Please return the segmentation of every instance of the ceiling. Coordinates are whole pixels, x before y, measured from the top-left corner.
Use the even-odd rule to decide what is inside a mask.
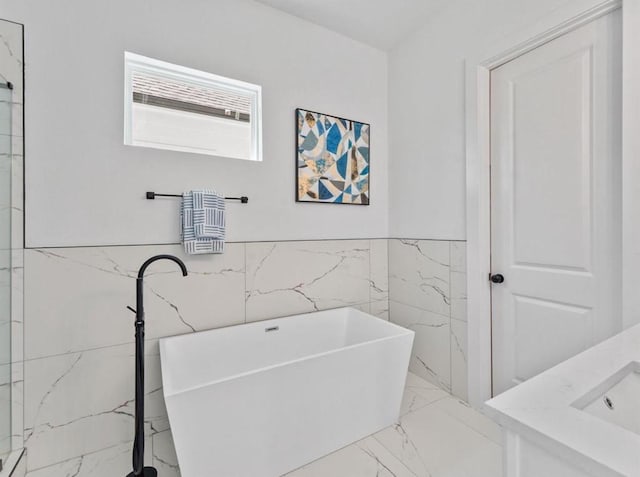
[[[257,0],[257,1],[342,34],[382,50],[388,51],[404,38],[427,22],[429,18],[445,6],[448,0],[325,0],[321,1],[313,0]]]

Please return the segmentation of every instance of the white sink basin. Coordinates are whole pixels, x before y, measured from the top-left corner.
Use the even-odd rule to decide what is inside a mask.
[[[628,364],[598,386],[573,403],[573,407],[580,409],[592,415],[640,435],[640,362],[633,361]]]

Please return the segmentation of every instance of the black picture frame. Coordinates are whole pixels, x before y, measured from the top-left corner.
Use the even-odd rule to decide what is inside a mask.
[[[360,121],[320,112],[305,108],[296,108],[294,117],[295,127],[294,147],[295,151],[295,202],[307,204],[339,204],[346,205],[367,206],[371,205],[371,124],[363,121]],[[369,136],[367,145],[368,147],[368,158],[367,163],[368,167],[367,180],[367,187],[366,200],[362,202],[340,202],[316,199],[305,199],[300,197],[300,185],[299,146],[300,129],[298,120],[301,112],[308,113],[328,117],[351,124],[359,123],[367,127]]]

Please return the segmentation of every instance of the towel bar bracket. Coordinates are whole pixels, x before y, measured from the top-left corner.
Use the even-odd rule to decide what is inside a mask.
[[[158,193],[151,191],[146,191],[146,199],[153,200],[157,197],[172,197],[181,198],[184,197],[180,194],[164,194]],[[225,200],[230,200],[239,201],[244,204],[248,203],[249,199],[245,195],[240,197],[225,197]]]

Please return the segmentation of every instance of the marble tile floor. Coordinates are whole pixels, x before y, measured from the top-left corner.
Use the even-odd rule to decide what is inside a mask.
[[[500,427],[462,401],[409,372],[399,425],[392,426],[290,473],[285,477],[500,477],[502,473],[502,435]]]
[[[501,429],[490,420],[447,392],[409,372],[399,423],[320,459],[286,475],[286,477],[501,477]],[[96,452],[28,472],[26,477],[109,477],[126,474],[130,468],[131,443],[125,443]],[[148,437],[146,462],[157,467],[160,477],[179,477],[180,474],[169,429]]]

